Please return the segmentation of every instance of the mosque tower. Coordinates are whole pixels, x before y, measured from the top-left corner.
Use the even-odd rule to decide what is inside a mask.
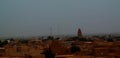
[[[79,27],[78,30],[77,34],[79,38],[80,38],[84,37],[82,35],[81,29]]]

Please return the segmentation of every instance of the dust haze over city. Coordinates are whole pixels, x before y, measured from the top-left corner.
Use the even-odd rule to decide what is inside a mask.
[[[36,1],[30,0],[5,0],[7,1],[1,0],[0,3],[0,37],[9,36],[9,37],[20,36],[35,36],[48,35],[50,34],[50,30],[52,27],[52,31],[53,35],[70,35],[72,34],[76,35],[76,30],[80,27],[84,35],[85,34],[89,34],[104,33],[108,33],[106,34],[112,33],[116,33],[120,32],[120,28],[119,24],[120,20],[120,9],[119,4],[120,6],[120,1],[118,0],[113,1],[113,0],[76,0],[75,1],[71,0],[67,0],[63,1],[64,0],[56,1],[57,0],[49,1],[42,1],[34,0]]]
[[[120,0],[0,0],[0,58],[120,58],[120,25]]]

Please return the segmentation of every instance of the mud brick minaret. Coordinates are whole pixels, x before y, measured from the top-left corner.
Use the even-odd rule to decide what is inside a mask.
[[[81,29],[79,27],[78,30],[77,34],[79,38],[80,38],[84,37],[82,35]]]

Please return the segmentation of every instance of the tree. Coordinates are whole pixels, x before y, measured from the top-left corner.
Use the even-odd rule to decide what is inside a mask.
[[[56,40],[59,40],[61,38],[57,37]]]
[[[14,41],[14,38],[10,38],[10,41]]]
[[[87,41],[87,39],[85,38],[80,38],[79,41]]]
[[[28,40],[20,40],[21,43],[26,44],[28,43]]]
[[[2,43],[0,39],[0,47],[2,47]]]
[[[75,36],[73,37],[71,37],[65,41],[74,41],[79,40],[79,37]]]
[[[5,39],[2,43],[0,40],[0,47],[2,47],[7,44],[8,44],[8,41],[6,40]]]
[[[53,40],[55,38],[52,36],[48,36],[47,39]]]

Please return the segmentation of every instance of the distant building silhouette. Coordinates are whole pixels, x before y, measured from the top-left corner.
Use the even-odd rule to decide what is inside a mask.
[[[84,37],[82,35],[81,29],[79,27],[77,34],[79,38],[80,38]]]

